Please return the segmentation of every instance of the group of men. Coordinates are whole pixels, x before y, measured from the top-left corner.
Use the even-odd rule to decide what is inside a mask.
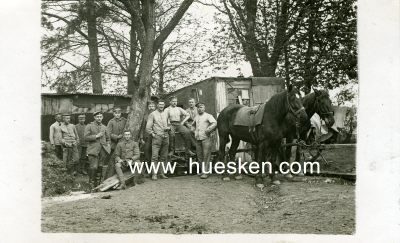
[[[177,106],[177,97],[170,97],[169,106],[164,109],[166,103],[162,100],[148,102],[147,110],[142,122],[139,135],[136,139],[132,136],[131,131],[126,129],[127,119],[121,116],[121,108],[117,107],[113,110],[114,117],[109,121],[107,127],[102,124],[103,115],[100,111],[94,112],[94,121],[85,126],[85,114],[80,114],[76,125],[71,124],[71,114],[55,115],[56,122],[50,126],[50,141],[55,150],[56,155],[65,162],[67,171],[74,175],[78,173],[89,175],[90,189],[94,188],[116,171],[120,184],[118,189],[126,189],[123,171],[131,163],[140,163],[140,147],[144,153],[144,162],[152,162],[158,170],[150,171],[152,180],[168,178],[161,169],[161,163],[167,163],[169,155],[173,154],[175,150],[175,133],[181,134],[185,142],[185,153],[187,158],[197,155],[197,162],[210,162],[212,142],[210,136],[216,127],[217,123],[214,117],[206,112],[204,103],[196,103],[194,99],[188,99],[189,108],[185,110]],[[203,173],[199,176],[204,179],[208,177],[208,173]],[[196,148],[196,154],[190,150],[194,144]],[[86,172],[86,160],[89,164]],[[203,171],[208,171],[208,168],[203,168]]]

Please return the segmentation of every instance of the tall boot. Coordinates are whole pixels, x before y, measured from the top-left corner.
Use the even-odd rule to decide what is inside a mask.
[[[108,178],[107,176],[108,166],[102,166],[101,169],[101,178],[100,182],[102,183],[104,181]]]
[[[120,166],[115,166],[115,170],[117,174],[118,178],[120,182],[120,184],[118,188],[117,189],[117,190],[126,189],[125,178],[124,180],[124,175]]]
[[[77,176],[79,168],[79,166],[77,162],[75,162],[72,166],[72,172],[73,176]]]
[[[89,168],[88,174],[89,176],[89,190],[90,192],[96,187],[95,184],[96,170],[95,169]]]
[[[95,175],[95,186],[98,187],[96,186],[100,185],[102,172],[102,167],[99,166],[96,170]]]
[[[83,175],[87,175],[88,174],[85,167],[86,165],[85,161],[80,161],[80,167],[79,172]]]

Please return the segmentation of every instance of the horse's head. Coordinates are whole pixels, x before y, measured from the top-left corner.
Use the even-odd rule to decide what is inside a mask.
[[[333,109],[332,102],[329,97],[329,94],[327,90],[320,90],[314,89],[315,97],[315,101],[314,103],[315,107],[315,111],[325,122],[328,127],[331,127],[335,122],[334,117],[334,113]]]
[[[301,123],[299,124],[304,124],[309,121],[307,114],[304,107],[302,103],[301,96],[299,90],[291,85],[290,85],[288,89],[287,96],[287,100],[289,112],[290,113],[296,117],[296,119]]]

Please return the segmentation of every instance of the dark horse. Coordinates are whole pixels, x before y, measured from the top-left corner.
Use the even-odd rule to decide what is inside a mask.
[[[271,161],[273,173],[269,175],[274,183],[274,175],[276,167],[276,161],[278,153],[280,149],[282,139],[293,124],[284,121],[289,113],[297,119],[302,126],[304,122],[310,122],[301,101],[298,97],[298,90],[290,85],[289,89],[274,95],[266,102],[263,117],[262,124],[256,126],[254,134],[249,131],[249,127],[245,126],[239,126],[233,125],[237,112],[244,105],[231,105],[223,109],[217,118],[219,141],[219,161],[225,161],[225,149],[226,145],[229,141],[229,136],[233,139],[228,153],[230,161],[234,161],[235,155],[240,141],[242,140],[255,145],[255,159],[259,164],[259,168],[261,168],[261,161]],[[261,188],[264,186],[261,171],[256,176],[256,185]]]
[[[302,98],[302,102],[306,112],[309,120],[316,113],[323,119],[328,127],[330,127],[335,123],[332,102],[329,97],[329,93],[325,90],[316,90],[315,88],[313,93],[308,94]],[[299,133],[300,139],[306,141],[307,134],[311,127],[311,123],[305,122],[299,129]],[[286,140],[288,143],[292,142],[295,137],[296,139],[296,130],[287,130],[286,136]],[[291,146],[287,146],[285,150],[285,158],[282,160],[290,161],[291,153]],[[298,148],[296,151],[296,156],[295,161],[300,161],[300,151]]]

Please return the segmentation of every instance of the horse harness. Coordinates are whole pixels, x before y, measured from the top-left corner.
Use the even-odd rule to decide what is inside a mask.
[[[288,95],[286,96],[289,109],[290,112],[295,116],[296,120],[295,124],[296,132],[296,137],[298,141],[300,138],[300,134],[299,129],[300,131],[300,126],[299,115],[301,111],[305,110],[304,106],[302,106],[297,110],[294,109],[289,101],[289,97]]]
[[[249,113],[250,124],[249,127],[249,133],[254,141],[257,141],[256,125],[256,121],[255,118],[256,114],[259,110],[261,106],[261,104],[259,104],[256,109],[252,109]]]

